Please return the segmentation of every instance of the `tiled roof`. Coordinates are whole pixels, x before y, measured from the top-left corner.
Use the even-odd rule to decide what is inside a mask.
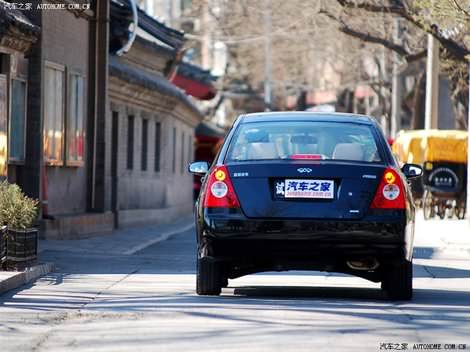
[[[183,45],[185,40],[184,37],[184,33],[175,29],[171,28],[154,18],[150,16],[138,7],[138,27],[153,37],[172,48],[179,51]],[[127,27],[132,20],[132,10],[127,0],[111,0],[111,24],[113,27],[111,33],[118,37],[126,38]]]
[[[38,36],[40,32],[40,28],[32,23],[20,10],[11,9],[10,6],[13,5],[2,0],[0,0],[0,36],[3,35],[12,27],[20,31],[24,35],[34,38]]]
[[[110,55],[109,62],[109,73],[129,83],[138,85],[150,90],[155,90],[162,94],[176,98],[184,104],[202,119],[202,114],[195,104],[192,101],[182,90],[178,88],[161,75],[151,73],[147,71],[124,64],[116,55]]]
[[[212,75],[209,70],[205,70],[196,65],[185,62],[181,62],[178,66],[178,73],[185,77],[196,80],[203,83],[208,84],[212,84],[212,82],[216,81],[218,77]]]
[[[180,49],[183,45],[185,41],[184,36],[184,32],[179,31],[170,27],[169,27],[150,16],[142,10],[138,8],[138,15],[139,27],[163,42],[164,43],[176,49]]]

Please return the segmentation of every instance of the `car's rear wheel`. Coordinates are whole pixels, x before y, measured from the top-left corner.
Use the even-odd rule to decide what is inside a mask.
[[[196,291],[197,295],[219,295],[221,291],[222,282],[218,263],[215,262],[207,258],[197,258],[197,268]]]
[[[412,261],[407,261],[397,266],[390,266],[387,271],[384,275],[381,286],[387,294],[390,299],[395,300],[411,300],[413,292],[412,283]]]

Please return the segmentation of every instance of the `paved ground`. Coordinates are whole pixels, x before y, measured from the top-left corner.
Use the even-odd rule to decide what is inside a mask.
[[[327,275],[316,272],[269,273],[249,276],[232,281],[221,297],[199,297],[194,294],[194,234],[192,228],[132,254],[122,254],[129,249],[113,242],[115,236],[107,238],[111,251],[101,244],[104,239],[75,242],[43,243],[42,260],[56,262],[57,271],[28,286],[0,297],[0,341],[1,351],[222,351],[379,351],[394,348],[403,343],[408,343],[408,350],[413,350],[413,344],[435,344],[453,344],[470,350],[470,232],[466,221],[419,221],[418,226],[414,272],[415,298],[410,302],[393,303],[386,300],[376,284],[360,279],[343,275]]]

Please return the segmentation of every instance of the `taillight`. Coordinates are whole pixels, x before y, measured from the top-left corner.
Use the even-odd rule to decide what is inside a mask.
[[[404,186],[402,180],[400,176],[395,170],[391,168],[387,168],[384,173],[381,179],[374,198],[371,205],[371,208],[376,209],[406,209],[405,191]]]
[[[205,194],[204,203],[204,207],[235,208],[241,207],[240,205],[229,176],[226,166],[222,165],[217,167],[209,174]]]

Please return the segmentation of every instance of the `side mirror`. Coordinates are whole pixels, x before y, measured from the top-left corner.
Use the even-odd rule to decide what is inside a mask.
[[[410,164],[406,163],[408,164],[404,164],[401,169],[405,176],[410,179],[412,178],[416,178],[422,176],[423,172],[423,170],[421,166],[416,164]]]
[[[208,171],[210,167],[209,163],[208,163],[204,161],[199,161],[201,162],[194,162],[190,164],[189,165],[189,172],[198,175],[205,175]]]

